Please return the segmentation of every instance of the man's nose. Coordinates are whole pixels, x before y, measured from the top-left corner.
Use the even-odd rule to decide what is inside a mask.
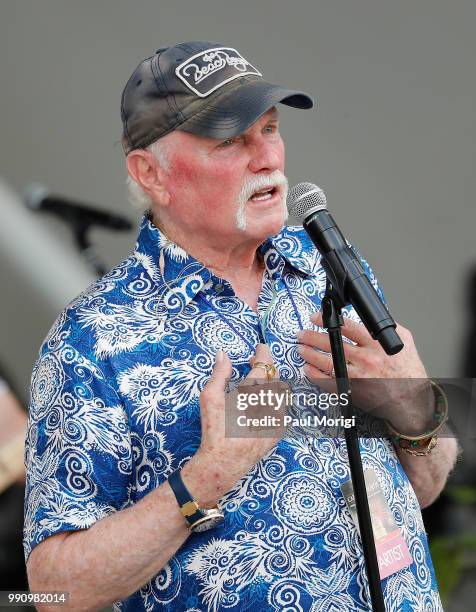
[[[283,153],[282,152],[282,146],[277,142],[272,143],[268,142],[262,142],[254,144],[249,164],[250,171],[254,173],[264,172],[268,172],[270,173],[278,169],[281,169]]]

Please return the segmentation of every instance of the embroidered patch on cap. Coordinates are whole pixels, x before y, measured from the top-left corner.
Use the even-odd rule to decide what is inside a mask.
[[[231,81],[245,75],[254,75],[261,76],[263,75],[233,48],[220,47],[206,50],[193,56],[178,66],[175,71],[177,77],[181,79],[190,90],[200,97],[206,97],[219,88]]]

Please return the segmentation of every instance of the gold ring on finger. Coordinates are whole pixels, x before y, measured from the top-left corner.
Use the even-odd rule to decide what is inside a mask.
[[[260,368],[265,370],[268,381],[272,380],[275,377],[277,370],[275,366],[271,364],[269,364],[262,362],[256,362],[252,365],[251,369]]]

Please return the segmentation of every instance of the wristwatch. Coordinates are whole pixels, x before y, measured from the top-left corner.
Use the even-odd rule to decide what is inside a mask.
[[[180,469],[176,469],[168,478],[169,484],[177,500],[181,512],[185,518],[192,532],[204,532],[217,526],[224,521],[224,513],[217,507],[210,509],[200,508],[187,489],[182,479]]]

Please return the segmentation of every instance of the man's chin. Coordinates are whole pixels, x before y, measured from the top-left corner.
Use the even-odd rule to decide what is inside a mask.
[[[257,221],[253,220],[247,220],[245,227],[240,227],[241,232],[249,236],[253,235],[253,236],[262,241],[263,241],[270,237],[277,235],[285,227],[288,215],[283,215],[280,219],[276,218],[275,220],[270,219]]]

